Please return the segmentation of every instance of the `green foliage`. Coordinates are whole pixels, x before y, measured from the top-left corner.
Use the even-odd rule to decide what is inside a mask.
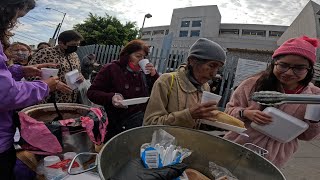
[[[138,29],[135,22],[127,22],[123,24],[115,17],[109,16],[107,13],[105,17],[94,15],[90,13],[88,18],[83,23],[74,25],[74,30],[75,30],[82,34],[87,45],[95,44],[116,45],[124,45],[130,41],[137,38],[138,33]]]

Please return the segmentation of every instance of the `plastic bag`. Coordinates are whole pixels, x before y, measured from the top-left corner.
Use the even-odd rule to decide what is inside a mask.
[[[87,94],[87,92],[89,88],[91,85],[91,84],[90,80],[84,80],[78,87],[78,88],[80,95],[80,103],[83,104],[90,106],[92,106],[92,102],[88,99]]]
[[[235,177],[230,171],[225,168],[218,165],[213,162],[209,162],[209,170],[210,172],[216,180],[237,180],[239,179]]]
[[[151,143],[146,143],[141,146],[140,151],[140,156],[144,165],[145,168],[152,169],[162,168],[181,163],[186,158],[191,155],[192,152],[188,149],[180,147],[181,146],[176,146],[176,142],[175,137],[165,131],[161,129],[159,129],[153,133],[152,139]],[[175,180],[188,180],[187,174],[183,173],[180,177]]]

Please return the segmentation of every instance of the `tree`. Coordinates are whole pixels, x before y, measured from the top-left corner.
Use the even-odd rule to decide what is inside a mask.
[[[76,24],[73,29],[82,34],[86,45],[94,44],[117,45],[124,45],[128,42],[136,38],[139,32],[135,22],[127,22],[123,24],[115,17],[109,16],[107,13],[105,17],[94,15],[90,13],[88,18],[81,24]]]

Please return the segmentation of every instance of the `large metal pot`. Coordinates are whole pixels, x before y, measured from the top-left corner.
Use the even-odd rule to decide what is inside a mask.
[[[189,157],[183,161],[189,165],[189,167],[197,170],[209,177],[211,177],[209,171],[209,161],[211,161],[226,168],[234,174],[238,179],[277,180],[284,180],[285,178],[279,169],[272,164],[267,160],[251,150],[227,140],[221,138],[204,132],[180,127],[164,126],[148,126],[131,129],[116,136],[107,142],[97,156],[97,163],[98,169],[101,179],[105,180],[111,177],[115,173],[127,162],[131,159],[139,157],[140,150],[140,146],[145,143],[151,142],[153,132],[159,129],[163,129],[175,137],[179,146],[185,147],[193,151],[190,157]]]
[[[94,143],[90,139],[85,130],[78,132],[70,134],[72,135],[63,136],[63,152],[68,152],[72,151],[77,153],[86,152],[94,152]],[[41,104],[39,105],[31,106],[20,111],[25,113],[29,116],[39,121],[47,122],[51,122],[56,116],[57,118],[57,113],[53,104]],[[63,117],[63,119],[78,118],[81,116],[85,116],[90,110],[90,106],[80,104],[70,103],[57,103],[57,106]],[[81,161],[84,162],[88,160],[87,158],[81,158]]]

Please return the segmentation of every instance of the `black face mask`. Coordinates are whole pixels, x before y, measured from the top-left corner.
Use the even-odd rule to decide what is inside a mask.
[[[70,54],[76,52],[78,47],[76,46],[67,46],[67,50],[66,48],[65,51],[66,54]]]

